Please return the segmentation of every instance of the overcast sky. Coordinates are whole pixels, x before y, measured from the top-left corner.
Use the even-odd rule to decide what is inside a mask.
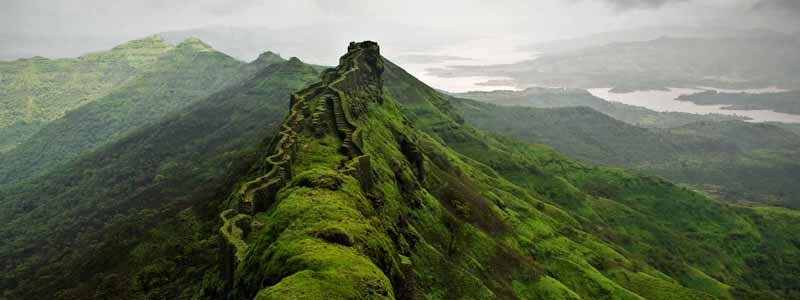
[[[648,26],[669,25],[744,28],[758,27],[784,31],[800,30],[800,0],[504,0],[461,0],[457,1],[421,0],[390,1],[374,0],[234,0],[0,0],[0,37],[28,38],[32,46],[9,38],[0,46],[5,50],[19,48],[19,53],[35,53],[53,47],[40,41],[45,39],[58,40],[70,47],[91,47],[90,42],[69,42],[97,38],[114,41],[121,41],[166,31],[212,26],[265,27],[273,29],[312,28],[322,33],[329,31],[332,36],[345,37],[352,33],[354,39],[372,37],[390,39],[396,44],[414,40],[419,34],[460,37],[508,37],[523,42],[542,41],[599,32]]]

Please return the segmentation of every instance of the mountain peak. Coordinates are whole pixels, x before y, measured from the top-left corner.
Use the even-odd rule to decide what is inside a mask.
[[[225,241],[224,256],[221,267],[232,297],[252,298],[257,292],[261,298],[306,298],[304,286],[315,280],[338,284],[346,288],[328,293],[343,299],[358,298],[362,291],[388,298],[392,293],[392,281],[401,275],[389,272],[399,269],[401,260],[391,244],[380,245],[375,252],[365,249],[376,246],[367,243],[373,240],[389,241],[388,234],[383,227],[370,225],[368,217],[375,214],[366,197],[377,194],[375,184],[390,176],[376,178],[375,169],[390,170],[384,158],[374,161],[382,154],[369,151],[370,134],[363,130],[368,124],[381,119],[367,113],[368,108],[382,111],[382,61],[376,43],[351,43],[337,67],[324,71],[319,81],[291,95],[289,113],[265,158],[256,169],[263,170],[236,186],[227,210],[220,215],[223,223],[221,230]],[[300,271],[287,265],[265,266],[272,263],[264,260],[245,260],[247,256],[263,254],[294,257],[303,261],[297,266],[312,264],[305,257],[324,261],[318,274],[343,274],[342,279],[327,277],[316,279],[287,276]],[[254,242],[253,236],[268,237],[267,232],[275,232],[288,248],[277,251],[267,243]],[[266,280],[284,283],[280,287],[265,289],[258,283]],[[369,259],[383,259],[390,269],[383,270]],[[286,227],[279,219],[285,218],[303,226]],[[287,211],[277,203],[291,203],[298,211]],[[259,220],[267,212],[273,215],[268,223]],[[302,64],[299,59],[292,57],[286,65]],[[270,270],[268,274],[246,272],[254,269]],[[310,243],[308,248],[295,246]],[[380,132],[392,132],[383,127]],[[348,261],[343,266],[336,261]]]
[[[286,184],[288,180],[294,172],[290,170],[293,165],[286,159],[296,154],[297,139],[311,131],[317,140],[326,134],[341,139],[340,153],[352,158],[362,155],[360,131],[356,124],[365,114],[369,102],[381,102],[382,92],[382,62],[376,43],[372,42],[351,43],[346,54],[340,60],[340,65],[322,73],[320,81],[290,96],[290,115],[284,123],[279,142],[274,147],[275,154],[268,159],[271,171],[264,177],[275,177],[259,181],[270,182],[280,185]],[[238,210],[253,213],[264,209],[267,205],[257,203],[265,197],[254,197],[246,192],[251,182],[243,186],[244,192],[240,196]],[[296,56],[287,61],[287,66],[306,66]],[[261,188],[258,184],[253,192]]]
[[[113,48],[112,51],[126,50],[137,49],[167,49],[171,47],[161,36],[157,35],[152,35],[144,38],[130,41],[119,45]]]
[[[379,45],[375,42],[371,41],[364,41],[362,42],[350,42],[347,53],[340,60],[340,64],[342,64],[349,58],[354,56],[359,58],[369,70],[379,77],[383,71],[383,61],[381,57]]]
[[[351,42],[348,47],[348,52],[340,58],[340,64],[337,70],[343,69],[346,70],[351,69],[361,71],[349,76],[359,78],[352,83],[359,83],[361,88],[365,88],[369,91],[370,97],[380,100],[380,94],[382,93],[383,81],[382,76],[384,69],[384,63],[380,53],[379,45],[375,42],[371,41],[366,41],[362,42]],[[347,87],[355,88],[355,86],[350,83]]]
[[[278,54],[271,51],[267,51],[262,53],[252,62],[270,64],[283,61],[284,59]]]
[[[305,65],[299,58],[295,57],[291,57],[288,61],[289,66],[290,65],[295,65],[297,66],[301,65]]]
[[[198,38],[194,37],[189,37],[181,42],[181,43],[177,45],[177,48],[184,48],[191,49],[197,51],[216,51],[209,45],[204,42]]]
[[[481,270],[501,269],[510,272],[534,269],[533,263],[483,233],[499,234],[508,232],[509,226],[491,201],[482,198],[472,173],[454,152],[412,126],[394,96],[396,91],[384,94],[383,72],[385,63],[391,73],[391,64],[382,59],[377,42],[350,43],[339,65],[323,72],[319,81],[291,95],[289,113],[262,159],[252,168],[253,172],[235,186],[226,210],[220,214],[222,241],[219,284],[206,285],[206,291],[231,299],[415,299],[427,283],[416,284],[416,275],[434,270],[458,270],[458,280],[483,275],[471,267],[473,259],[447,261],[451,254],[473,251],[456,249],[452,242],[460,236],[486,237],[481,245],[489,245],[486,252],[504,259],[479,262]],[[490,293],[512,295],[509,279],[501,285],[480,286],[480,282],[470,282]],[[404,82],[409,90],[423,89],[417,81]],[[442,273],[435,273],[442,278],[450,278]]]
[[[371,50],[376,52],[376,54],[379,54],[379,46],[377,42],[367,40],[367,41],[358,42],[352,41],[349,43],[348,48],[348,52],[355,51],[357,51],[363,49]]]

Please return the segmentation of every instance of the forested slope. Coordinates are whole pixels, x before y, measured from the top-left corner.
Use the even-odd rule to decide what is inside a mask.
[[[39,299],[45,297],[68,299],[145,299],[165,297],[192,296],[209,265],[216,261],[215,220],[220,203],[217,197],[228,192],[233,180],[251,164],[263,139],[271,134],[287,110],[286,100],[290,92],[303,86],[316,76],[316,70],[296,59],[287,62],[271,64],[259,70],[254,76],[170,115],[152,125],[145,126],[119,140],[77,158],[42,175],[0,190],[0,236],[4,242],[0,251],[3,270],[2,285],[3,297],[10,299]]]

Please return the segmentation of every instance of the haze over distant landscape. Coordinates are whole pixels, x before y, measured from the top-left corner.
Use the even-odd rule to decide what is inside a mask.
[[[537,300],[800,300],[800,70],[800,0],[500,0],[496,1],[278,0],[4,0],[0,10],[0,299],[119,299],[264,300],[268,299]]]
[[[9,59],[39,55],[49,57],[77,56],[86,52],[106,49],[125,41],[161,32],[205,30],[224,36],[232,45],[212,45],[222,50],[239,49],[233,55],[246,60],[253,59],[262,49],[255,48],[272,41],[272,50],[288,55],[302,57],[313,63],[334,64],[337,57],[335,51],[327,50],[341,39],[355,40],[368,38],[382,41],[391,52],[444,50],[453,43],[485,38],[511,46],[536,49],[533,45],[605,32],[625,31],[626,39],[610,33],[605,41],[642,40],[664,35],[683,35],[700,36],[741,34],[753,29],[763,29],[789,33],[799,30],[797,2],[789,0],[683,0],[585,1],[555,0],[537,1],[533,4],[518,0],[460,2],[456,5],[447,1],[412,1],[400,3],[392,1],[374,1],[369,3],[353,0],[331,2],[314,0],[288,1],[260,1],[252,0],[229,2],[206,0],[112,2],[96,0],[71,1],[63,0],[4,1],[0,26],[0,36],[3,40],[0,57]],[[263,41],[249,39],[250,35],[258,35]],[[481,47],[470,47],[476,56]],[[293,37],[302,36],[305,44]]]
[[[0,59],[13,59],[37,56],[54,57],[69,57],[110,48],[122,42],[156,33],[175,43],[192,36],[200,38],[212,46],[241,60],[250,61],[267,48],[286,56],[296,56],[308,62],[326,65],[335,64],[338,54],[332,50],[342,40],[380,40],[387,50],[386,54],[435,87],[456,92],[510,88],[514,87],[509,77],[490,74],[462,74],[449,70],[449,66],[478,66],[513,63],[531,59],[541,54],[617,42],[644,41],[664,36],[677,37],[750,37],[795,32],[800,29],[800,14],[793,0],[748,0],[726,1],[710,0],[676,1],[664,0],[608,1],[578,1],[552,0],[535,2],[508,0],[488,3],[476,1],[454,5],[447,3],[375,1],[367,4],[353,0],[332,2],[311,0],[284,2],[274,1],[238,1],[224,4],[217,1],[151,1],[112,3],[104,1],[81,1],[81,6],[65,0],[35,1],[12,1],[4,5],[0,27]],[[432,74],[428,69],[439,70]]]

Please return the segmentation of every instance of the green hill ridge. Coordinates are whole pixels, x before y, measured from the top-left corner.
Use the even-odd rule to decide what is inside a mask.
[[[147,69],[119,84],[105,94],[68,111],[65,115],[47,122],[36,132],[6,153],[0,153],[0,159],[9,162],[0,166],[0,181],[6,184],[34,176],[58,164],[66,162],[79,155],[122,137],[134,129],[159,120],[168,114],[179,111],[221,89],[251,76],[258,70],[281,59],[270,55],[248,64],[242,63],[227,55],[214,50],[198,39],[189,39],[177,45],[169,48],[148,65]],[[127,43],[111,50],[112,52],[143,48],[148,45],[164,43],[158,38],[150,38]]]
[[[106,95],[117,87],[156,67],[159,57],[175,48],[156,36],[151,36],[146,38],[125,43],[110,50],[92,53],[77,58],[51,59],[37,57],[12,61],[0,61],[0,134],[0,153],[11,149],[31,135],[43,125],[62,116],[67,112]]]
[[[316,78],[318,73],[313,67],[291,60],[256,67],[259,62],[248,64],[252,76],[223,89],[151,124],[144,124],[126,135],[15,185],[0,187],[0,236],[4,242],[0,247],[0,259],[3,270],[0,276],[0,299],[38,299],[52,297],[59,299],[82,299],[103,298],[141,299],[167,296],[178,297],[186,290],[190,298],[210,263],[215,261],[216,245],[213,227],[219,213],[215,197],[229,190],[232,181],[252,163],[263,138],[274,133],[286,110],[287,96]]]
[[[773,251],[792,251],[782,259],[797,259],[798,247],[782,245],[797,242],[794,237],[777,234],[766,239],[760,231],[763,213],[779,219],[781,226],[797,227],[796,213],[730,207],[662,180],[574,162],[546,148],[526,145],[471,129],[449,107],[448,100],[381,57],[375,42],[352,43],[337,68],[324,72],[320,81],[292,95],[290,112],[266,154],[236,187],[220,217],[222,243],[219,275],[206,280],[206,295],[212,298],[245,299],[722,299],[795,295],[791,276],[780,279],[759,272],[749,273],[753,268],[782,268],[781,263],[762,256]],[[764,265],[750,265],[750,255],[756,255]]]
[[[631,170],[665,177],[672,181],[686,184],[715,195],[726,201],[778,205],[795,208],[800,207],[800,166],[799,162],[800,136],[775,124],[753,123],[738,121],[700,121],[664,129],[642,128],[624,123],[587,107],[569,107],[550,109],[497,105],[452,97],[450,101],[470,124],[478,128],[516,138],[526,142],[546,144],[575,159],[601,165],[621,167]],[[531,95],[530,102],[546,101],[551,96],[540,99]]]
[[[452,97],[437,92],[381,56],[376,42],[351,43],[337,67],[321,72],[297,59],[251,68],[254,73],[212,95],[22,183],[0,189],[0,254],[0,299],[620,299],[800,299],[800,215],[794,210],[771,207],[746,207],[722,203],[657,177],[577,162],[544,145],[535,145],[473,128]]]

